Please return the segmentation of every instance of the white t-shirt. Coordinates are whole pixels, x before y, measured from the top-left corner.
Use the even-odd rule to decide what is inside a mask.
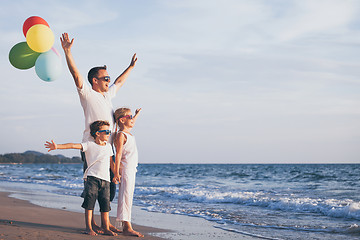
[[[110,159],[114,154],[111,145],[107,142],[106,145],[99,145],[97,144],[93,141],[89,141],[87,142],[81,143],[83,150],[85,153],[88,168],[86,170],[84,174],[84,179],[88,176],[92,176],[110,182],[110,171],[109,173],[110,165]]]
[[[114,118],[113,116],[114,112],[111,100],[116,96],[116,87],[113,83],[109,88],[109,90],[102,95],[102,94],[93,90],[84,80],[82,76],[83,84],[83,88],[77,88],[80,99],[81,105],[83,109],[85,118],[85,129],[83,133],[83,138],[82,142],[93,141],[93,137],[90,134],[90,125],[94,122],[100,120],[108,121],[110,124],[110,130],[114,131]],[[112,145],[112,137],[110,137],[109,141]]]

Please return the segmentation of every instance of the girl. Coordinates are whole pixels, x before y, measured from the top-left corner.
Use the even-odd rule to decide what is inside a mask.
[[[117,125],[120,131],[116,134],[114,143],[116,150],[115,170],[118,170],[115,176],[115,180],[119,182],[118,206],[116,223],[119,228],[122,224],[123,230],[123,234],[134,236],[142,237],[145,235],[133,230],[131,223],[131,212],[135,183],[135,178],[137,170],[138,160],[138,155],[135,138],[130,132],[134,125],[141,108],[137,109],[134,116],[132,114],[130,109],[126,108],[120,108],[115,111],[114,116]]]

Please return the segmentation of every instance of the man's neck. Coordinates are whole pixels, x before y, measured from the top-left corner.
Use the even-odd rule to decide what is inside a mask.
[[[92,86],[92,89],[97,92],[103,95],[104,95],[104,92],[100,90],[101,89],[95,86]]]

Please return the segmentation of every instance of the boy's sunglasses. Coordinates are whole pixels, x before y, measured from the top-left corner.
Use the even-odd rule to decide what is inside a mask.
[[[98,79],[103,80],[107,82],[110,82],[110,76],[103,76],[105,77],[97,78]]]
[[[111,130],[101,130],[97,131],[100,133],[103,132],[107,135],[111,134]]]

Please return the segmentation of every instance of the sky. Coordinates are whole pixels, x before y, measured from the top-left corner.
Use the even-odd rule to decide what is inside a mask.
[[[0,19],[1,82],[0,95],[0,121],[2,128],[0,154],[21,152],[33,150],[45,153],[44,142],[53,139],[58,143],[81,142],[84,125],[84,116],[73,80],[67,68],[59,38],[64,31],[74,40],[72,52],[81,74],[86,77],[89,68],[106,64],[113,80],[127,68],[134,53],[139,57],[136,66],[113,102],[114,109],[125,106],[134,110],[141,107],[142,111],[133,130],[137,142],[140,163],[360,163],[360,1],[354,0],[187,0],[80,1],[2,0]],[[9,51],[15,44],[25,41],[22,31],[23,22],[30,16],[40,16],[48,22],[55,36],[54,47],[62,54],[62,75],[53,82],[45,82],[38,78],[34,69],[20,70],[13,67],[8,60]],[[59,150],[50,153],[68,156],[79,156],[78,150]]]

